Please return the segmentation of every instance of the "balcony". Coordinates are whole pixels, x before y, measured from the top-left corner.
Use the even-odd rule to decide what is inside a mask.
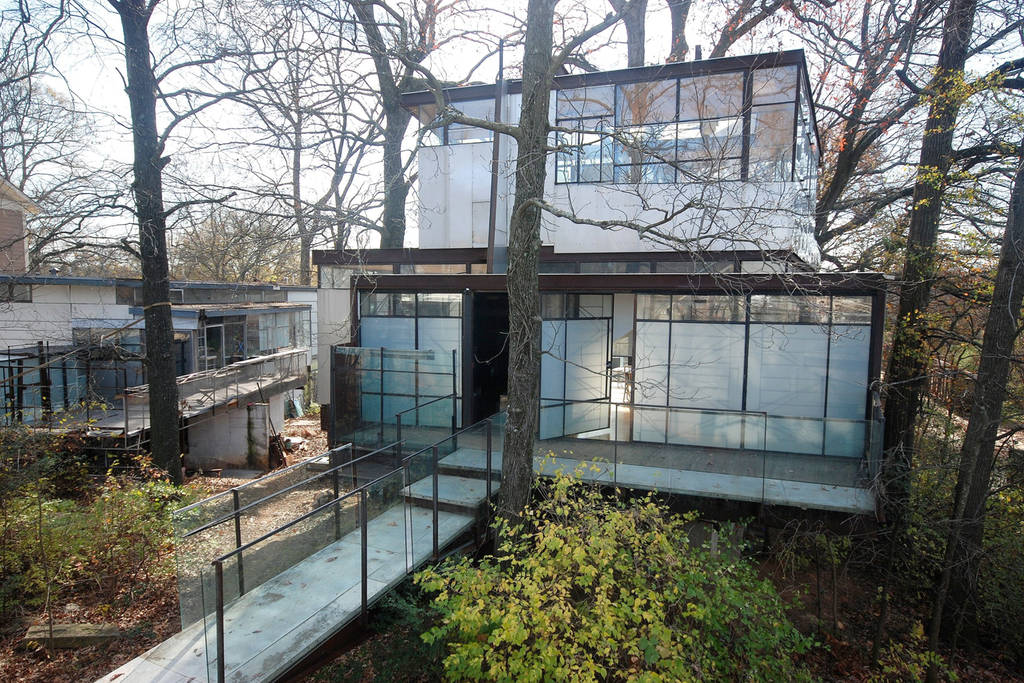
[[[291,349],[230,364],[221,368],[181,376],[176,379],[179,410],[184,419],[215,411],[220,407],[246,402],[251,399],[262,401],[272,394],[303,386],[307,379],[308,350],[304,348]],[[90,408],[78,411],[73,422],[88,424],[91,436],[131,436],[140,434],[149,427],[149,385],[141,385],[127,388],[121,398],[121,406],[98,411]]]

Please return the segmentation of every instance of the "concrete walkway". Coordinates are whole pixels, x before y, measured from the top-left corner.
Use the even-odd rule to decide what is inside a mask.
[[[328,637],[360,615],[361,606],[361,541],[358,529],[240,597],[225,607],[226,680],[238,682],[270,681],[285,672]],[[433,550],[432,510],[402,503],[389,508],[368,522],[368,601],[373,602],[403,580],[407,572],[428,560]],[[208,616],[209,632],[200,621],[99,680],[104,682],[131,683],[153,682],[180,683],[216,680],[216,634],[215,615]],[[440,511],[438,528],[439,546],[444,547],[471,528],[474,518],[469,515]]]
[[[859,514],[873,514],[875,510],[874,494],[867,488],[795,481],[776,478],[629,464],[621,464],[570,457],[535,456],[534,471],[539,474],[553,475],[558,469],[570,475],[579,469],[583,480],[629,488],[685,495],[726,499]],[[460,448],[439,461],[441,467],[453,472],[482,473],[482,451],[471,448]],[[493,452],[492,467],[495,472],[501,472],[501,452]],[[586,443],[578,443],[576,449],[585,450]]]

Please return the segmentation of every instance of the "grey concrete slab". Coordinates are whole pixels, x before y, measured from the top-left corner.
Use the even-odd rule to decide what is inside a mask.
[[[483,502],[486,496],[486,479],[473,478],[454,475],[440,474],[438,478],[438,503],[473,508]],[[423,500],[433,500],[433,477],[425,477],[402,489],[406,495]],[[492,486],[492,494],[500,488],[500,481],[493,481]]]

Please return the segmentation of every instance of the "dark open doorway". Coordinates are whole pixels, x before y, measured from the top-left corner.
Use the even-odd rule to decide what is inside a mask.
[[[507,393],[508,379],[508,298],[506,293],[473,293],[472,338],[471,357],[473,361],[472,380],[471,423],[492,416],[500,410],[502,397]]]

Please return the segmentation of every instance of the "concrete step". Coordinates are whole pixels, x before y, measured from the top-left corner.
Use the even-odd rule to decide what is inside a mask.
[[[446,509],[474,510],[484,502],[486,495],[486,482],[483,478],[452,475],[453,474],[438,474],[438,504]],[[422,506],[431,506],[433,499],[433,477],[428,476],[413,483],[409,486],[404,487],[403,492],[412,504]],[[500,482],[492,479],[492,496],[500,487]]]

